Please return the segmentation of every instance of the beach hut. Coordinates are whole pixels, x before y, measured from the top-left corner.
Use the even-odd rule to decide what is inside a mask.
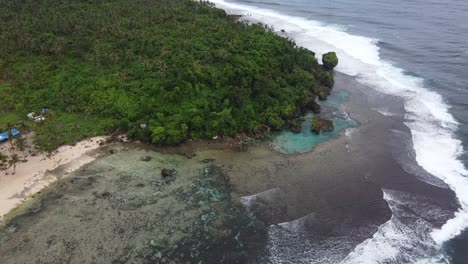
[[[0,133],[0,142],[2,142],[8,140],[9,136],[9,133],[7,132],[2,132],[4,133]],[[20,135],[20,132],[19,131],[15,129],[11,129],[11,134],[12,136],[16,136]]]

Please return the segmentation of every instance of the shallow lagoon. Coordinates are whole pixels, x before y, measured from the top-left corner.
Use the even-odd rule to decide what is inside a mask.
[[[343,90],[332,93],[328,100],[321,103],[323,115],[332,119],[335,128],[334,131],[322,133],[318,135],[312,132],[311,131],[311,119],[315,115],[311,113],[307,114],[302,125],[302,133],[294,133],[290,131],[282,131],[275,136],[272,142],[274,149],[284,154],[303,153],[312,151],[318,144],[337,137],[348,128],[356,127],[357,123],[348,117],[346,113],[340,107],[349,99],[349,93]]]

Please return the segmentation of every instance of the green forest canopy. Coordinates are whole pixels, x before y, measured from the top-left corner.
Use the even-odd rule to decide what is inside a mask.
[[[323,70],[315,58],[315,53],[299,47],[290,39],[283,38],[261,24],[250,25],[205,2],[180,0],[0,0],[0,112],[0,127],[5,125],[5,116],[9,121],[22,118],[28,113],[45,107],[53,110],[57,116],[54,120],[57,138],[49,147],[86,136],[104,133],[106,129],[121,128],[133,137],[159,143],[178,143],[189,137],[208,137],[252,131],[264,124],[278,130],[298,115],[298,109],[306,104],[310,93],[317,94],[322,85],[331,87],[333,80],[332,74]],[[140,123],[149,124],[145,130],[139,127]]]

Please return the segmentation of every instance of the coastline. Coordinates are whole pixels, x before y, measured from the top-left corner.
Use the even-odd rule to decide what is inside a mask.
[[[3,263],[13,263],[18,257],[13,249],[33,231],[40,238],[28,241],[29,258],[40,256],[47,262],[50,257],[65,258],[71,249],[78,258],[70,263],[78,263],[87,254],[108,262],[120,256],[120,252],[126,252],[127,242],[136,246],[130,252],[144,250],[148,241],[156,239],[155,233],[183,229],[179,221],[156,228],[154,224],[170,220],[165,217],[187,221],[198,215],[197,211],[188,214],[184,213],[184,205],[174,195],[192,184],[198,172],[213,165],[225,174],[233,188],[230,194],[232,203],[240,203],[265,225],[266,236],[258,250],[248,255],[254,263],[278,263],[288,259],[298,263],[337,263],[347,258],[352,264],[353,250],[367,256],[361,249],[367,243],[383,246],[378,238],[384,227],[395,223],[390,219],[407,219],[405,224],[417,230],[421,213],[429,226],[439,226],[452,216],[449,190],[426,184],[404,170],[398,157],[404,146],[393,144],[410,135],[401,122],[403,105],[400,99],[369,91],[352,77],[336,72],[334,93],[344,90],[350,91],[350,98],[340,108],[360,124],[337,137],[321,143],[310,152],[287,155],[276,151],[269,143],[254,144],[245,151],[233,150],[224,140],[190,141],[177,147],[155,147],[132,142],[107,145],[113,153],[90,161],[86,166],[51,184],[21,209],[18,215],[9,221],[2,232],[6,236],[0,251]],[[158,173],[163,168],[174,168],[177,172],[176,180],[166,187],[154,189]],[[80,238],[73,248],[56,252],[43,241],[53,236],[55,241],[67,241],[72,237]],[[410,201],[418,200],[424,202],[428,211],[410,215],[401,207],[398,194],[404,194],[407,200],[405,206],[417,210]],[[108,241],[124,240],[117,245],[104,242],[101,236],[92,235],[101,232],[105,233]],[[86,245],[103,245],[106,253],[102,255]],[[383,106],[393,115],[384,115],[375,109]],[[83,152],[85,157],[99,151]],[[114,224],[124,231],[114,232]],[[408,157],[405,161],[412,164],[414,158]],[[149,162],[140,161],[147,156],[151,158]],[[57,168],[57,175],[65,171]],[[44,256],[38,252],[48,252]],[[165,212],[164,216],[157,212]]]
[[[16,173],[12,174],[12,169],[0,172],[0,221],[11,211],[19,206],[32,196],[61,178],[72,173],[81,167],[95,160],[99,156],[98,149],[102,143],[110,137],[106,136],[100,136],[82,140],[73,145],[69,145],[61,146],[48,157],[44,155],[38,154],[35,156],[26,156],[27,161],[19,163],[16,167]],[[7,143],[3,143],[0,147],[0,151],[7,151]]]
[[[208,166],[216,166],[225,174],[233,188],[231,194],[233,203],[241,203],[265,225],[267,236],[256,253],[249,255],[254,263],[270,263],[273,259],[292,258],[299,263],[306,263],[313,256],[320,262],[320,256],[334,256],[335,260],[343,259],[357,245],[373,235],[379,226],[390,218],[390,213],[380,188],[366,177],[367,163],[362,163],[366,158],[353,153],[354,132],[344,134],[320,144],[308,153],[288,155],[277,152],[268,143],[254,144],[244,151],[221,148],[217,141],[205,142],[189,142],[179,147],[157,148],[136,143],[114,144],[107,146],[116,150],[115,154],[102,156],[63,179],[52,184],[34,199],[35,203],[27,206],[0,231],[5,237],[0,248],[0,254],[3,263],[13,263],[18,260],[17,247],[32,231],[36,237],[25,244],[29,249],[27,254],[23,252],[22,258],[40,257],[45,262],[55,257],[74,264],[93,256],[105,262],[121,259],[130,246],[130,252],[138,252],[146,247],[149,241],[158,237],[158,232],[183,229],[182,222],[191,221],[198,213],[184,213],[184,205],[176,198],[181,189],[189,187],[197,172]],[[159,171],[163,168],[175,168],[177,172],[176,180],[165,188],[155,187]],[[345,89],[352,78],[345,76],[337,78],[336,90]],[[141,157],[151,156],[150,162],[142,162]],[[104,250],[98,251],[91,245],[101,245]],[[370,127],[364,123],[358,130]],[[76,256],[72,260],[64,259],[68,256]],[[73,243],[73,248],[66,247],[67,243]],[[123,241],[117,244],[105,241]],[[287,251],[292,256],[282,256]],[[340,245],[339,251],[332,245]],[[130,258],[138,259],[138,253]],[[316,252],[309,252],[314,247]]]
[[[370,257],[366,244],[377,245],[383,251],[396,253],[385,258],[391,259],[396,257],[414,260],[407,245],[386,244],[384,240],[387,234],[395,229],[415,236],[416,241],[403,241],[429,248],[429,254],[437,254],[437,245],[430,239],[428,230],[439,227],[453,216],[456,206],[453,193],[442,183],[429,174],[422,174],[411,148],[411,132],[404,124],[405,112],[403,99],[394,96],[382,94],[358,83],[354,77],[336,72],[334,92],[345,90],[351,91],[349,101],[342,106],[360,126],[349,130],[337,138],[321,143],[311,152],[286,155],[277,152],[270,145],[254,145],[246,152],[240,152],[227,148],[228,143],[216,141],[195,141],[176,147],[154,148],[131,143],[129,153],[107,156],[100,159],[89,160],[85,169],[72,173],[67,181],[58,181],[37,198],[41,205],[34,205],[7,227],[14,232],[6,239],[15,246],[26,236],[21,226],[29,226],[46,237],[51,236],[48,230],[54,227],[44,222],[50,222],[60,226],[60,230],[52,234],[67,240],[69,232],[94,245],[102,243],[101,238],[93,236],[91,231],[81,235],[84,227],[99,232],[104,229],[110,241],[121,238],[94,218],[88,219],[85,212],[101,209],[105,212],[101,220],[108,224],[115,220],[118,225],[123,225],[131,231],[133,227],[128,218],[119,219],[122,210],[115,210],[115,199],[130,205],[118,205],[131,208],[139,222],[144,222],[148,216],[146,211],[139,213],[146,205],[133,205],[133,201],[118,191],[126,189],[128,182],[135,184],[128,186],[133,199],[142,200],[134,186],[150,186],[152,180],[142,177],[133,179],[136,164],[124,164],[130,161],[123,156],[130,155],[136,162],[140,156],[148,155],[157,159],[160,164],[175,166],[190,174],[206,165],[205,161],[221,168],[234,187],[233,200],[239,200],[267,225],[267,238],[264,242],[265,248],[254,257],[257,263],[278,263],[292,259],[297,263],[338,263],[344,259],[344,263],[359,263],[361,256]],[[105,175],[108,182],[88,182],[85,187],[74,183],[75,179],[95,178],[92,174],[102,170],[116,171],[116,175]],[[66,217],[77,217],[80,223],[71,224],[51,212],[62,212],[64,206],[75,207],[67,210]],[[30,241],[32,257],[39,252],[49,252],[50,248],[41,246],[41,241]],[[163,210],[180,214],[178,204],[174,210],[167,204],[162,205],[149,204],[151,210]],[[150,240],[153,228],[133,231]],[[93,208],[96,199],[103,199],[104,207]],[[82,252],[87,246],[76,241],[78,251]],[[111,260],[111,255],[109,251],[101,259],[106,262]],[[416,257],[425,257],[428,251],[416,252]],[[424,236],[418,237],[414,230],[425,230]],[[44,230],[39,230],[34,225],[35,221],[39,221]],[[125,250],[126,244],[119,244],[119,250]],[[427,211],[421,211],[417,206],[422,204]],[[91,249],[87,249],[89,254],[98,254]],[[160,215],[153,215],[158,219],[165,218]],[[171,194],[163,192],[165,199]],[[126,183],[114,183],[124,179]],[[91,221],[83,225],[81,221]],[[63,199],[49,198],[56,196]],[[66,253],[62,251],[57,257]]]

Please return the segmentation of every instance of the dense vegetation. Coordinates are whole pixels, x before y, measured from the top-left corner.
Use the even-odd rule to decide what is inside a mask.
[[[29,112],[49,107],[56,117],[42,126],[44,133],[42,143],[50,147],[80,138],[118,129],[124,130],[132,137],[159,143],[178,143],[189,137],[208,137],[252,131],[264,124],[274,129],[282,128],[298,115],[311,94],[323,94],[324,88],[333,86],[332,74],[322,69],[312,52],[297,47],[293,41],[277,36],[272,30],[260,24],[250,25],[213,7],[209,3],[182,0],[0,0],[0,127],[23,118]],[[140,124],[148,124],[145,129],[140,128]]]
[[[338,64],[338,58],[335,52],[329,52],[325,54],[324,53],[322,57],[323,65],[326,69],[331,70],[335,68]]]

